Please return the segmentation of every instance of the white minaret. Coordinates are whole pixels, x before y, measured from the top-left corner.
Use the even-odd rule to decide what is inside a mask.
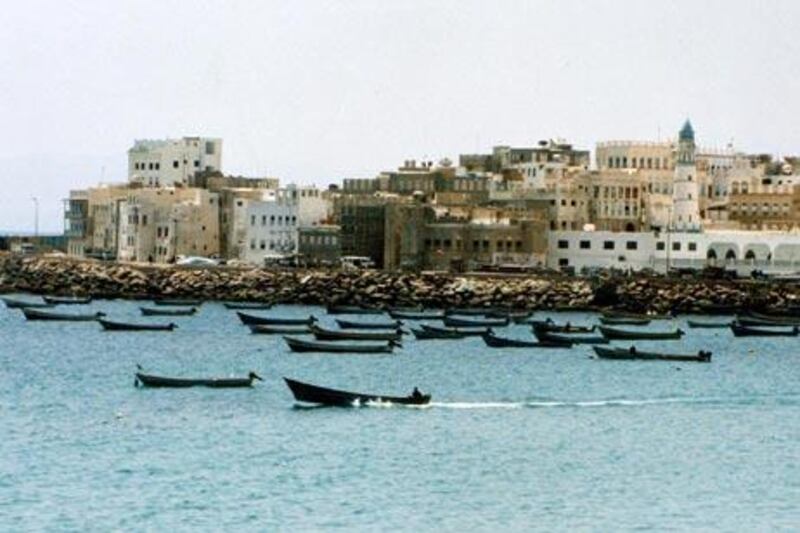
[[[675,231],[701,231],[701,222],[699,213],[697,172],[695,158],[695,150],[694,131],[688,119],[680,131],[675,161],[675,166],[673,182],[673,207],[671,217],[671,229]]]

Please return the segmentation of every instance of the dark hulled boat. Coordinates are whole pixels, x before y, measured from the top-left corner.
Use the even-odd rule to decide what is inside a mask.
[[[796,326],[800,325],[800,317],[784,316],[751,312],[745,315],[737,315],[735,321],[743,325],[762,326]]]
[[[345,329],[356,329],[379,330],[395,330],[399,328],[404,324],[400,321],[386,322],[359,322],[340,319],[335,319],[340,328]]]
[[[602,324],[609,325],[627,325],[642,326],[650,324],[651,320],[648,318],[617,317],[612,317],[602,316],[599,319]]]
[[[26,308],[22,308],[22,312],[27,320],[54,321],[65,321],[82,322],[95,321],[106,315],[101,312],[99,312],[84,314],[62,313]]]
[[[54,304],[49,303],[45,302],[37,302],[21,300],[13,299],[15,298],[2,297],[0,300],[2,300],[7,308],[11,309],[32,308],[30,309],[49,308],[54,307]]]
[[[315,324],[310,326],[310,330],[317,340],[360,340],[383,341],[400,341],[402,338],[402,334],[399,330],[391,331],[362,331],[342,330],[338,331],[325,329]]]
[[[665,313],[661,314],[655,313],[638,313],[619,311],[607,311],[602,313],[602,316],[608,318],[615,318],[622,319],[620,318],[636,319],[659,320],[669,320],[674,318],[673,314]]]
[[[337,305],[329,305],[326,309],[327,314],[356,314],[360,315],[371,314],[383,314],[384,311],[379,309],[374,309],[357,306]]]
[[[430,401],[432,396],[420,393],[416,389],[411,395],[403,397],[387,396],[351,392],[312,385],[287,378],[284,378],[296,401],[321,405],[344,407],[349,407],[371,403],[389,403],[403,405],[427,405]]]
[[[800,330],[797,326],[793,326],[789,329],[777,329],[774,325],[767,328],[761,327],[754,327],[742,325],[734,322],[729,326],[733,333],[737,337],[754,336],[785,337],[794,337],[800,335]]]
[[[532,329],[557,333],[575,334],[578,333],[590,333],[596,331],[596,326],[577,326],[569,323],[563,324],[558,324],[549,319],[545,320],[539,320],[531,322]]]
[[[605,359],[628,360],[658,360],[680,362],[711,362],[711,352],[700,351],[697,355],[691,354],[667,354],[655,352],[639,351],[635,347],[625,348],[612,348],[608,347],[594,346],[594,350],[598,357]]]
[[[273,304],[271,303],[243,302],[224,302],[223,305],[226,309],[231,310],[267,310],[272,308]]]
[[[560,343],[583,344],[605,344],[610,343],[608,339],[601,335],[566,334],[562,334],[541,330],[533,329],[534,334],[540,342],[549,343]]]
[[[198,307],[203,304],[202,300],[196,299],[182,299],[168,298],[159,299],[153,300],[153,304],[161,306],[184,307]]]
[[[99,318],[98,321],[105,331],[172,331],[177,328],[177,325],[173,323],[165,324],[139,324],[111,321]]]
[[[390,341],[384,344],[350,344],[330,342],[322,342],[308,341],[286,336],[283,338],[291,350],[295,352],[311,352],[332,353],[355,354],[366,354],[389,353],[393,352],[394,347],[398,346],[397,342]]]
[[[142,316],[190,316],[196,314],[197,308],[193,307],[182,309],[153,308],[152,308],[141,307],[140,309]]]
[[[483,341],[487,346],[495,348],[572,348],[572,343],[568,341],[529,341],[499,337],[490,332],[482,336]]]
[[[509,318],[499,319],[482,319],[484,320],[459,318],[454,316],[446,316],[442,319],[445,326],[452,327],[503,327],[508,325],[510,321]]]
[[[274,325],[252,324],[248,326],[253,334],[265,334],[269,335],[273,334],[290,335],[300,335],[311,334],[311,327],[306,325],[302,326],[288,326]]]
[[[304,325],[308,326],[316,322],[318,320],[312,315],[305,318],[291,318],[269,317],[262,317],[237,311],[237,314],[243,324],[248,325],[260,324],[261,325],[293,325],[297,326]]]
[[[491,331],[490,328],[452,328],[433,326],[421,324],[423,330],[441,333],[448,333],[455,332],[460,334],[465,337],[468,336],[481,336]]]
[[[441,320],[445,316],[444,312],[438,311],[418,312],[408,311],[390,310],[389,313],[390,317],[397,320]]]
[[[507,318],[517,323],[524,323],[524,321],[532,316],[533,311],[527,310],[506,310],[498,309],[489,311],[483,315],[487,318]]]
[[[89,296],[85,297],[80,297],[70,296],[66,297],[54,296],[44,296],[43,298],[45,302],[50,304],[57,305],[81,305],[88,304],[92,302],[92,297]]]
[[[254,380],[264,381],[263,379],[254,372],[250,372],[247,378],[204,378],[198,379],[176,378],[157,376],[136,372],[135,386],[140,386],[158,388],[182,388],[197,387],[222,388],[238,388],[251,387]]]
[[[720,322],[707,322],[703,321],[687,320],[688,326],[694,329],[720,329],[729,327],[732,321]]]
[[[618,340],[676,340],[681,338],[684,334],[683,330],[679,329],[667,332],[659,331],[635,331],[625,330],[603,326],[598,326],[601,332],[606,339]]]
[[[445,330],[435,331],[426,329],[410,328],[413,334],[417,340],[447,340],[464,339],[467,335],[457,330]]]
[[[444,315],[447,316],[453,315],[466,316],[485,316],[489,313],[497,311],[496,308],[485,307],[487,308],[448,308],[444,310]]]

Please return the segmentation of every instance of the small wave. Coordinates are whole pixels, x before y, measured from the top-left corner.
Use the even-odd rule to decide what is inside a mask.
[[[543,400],[539,401],[509,402],[431,402],[431,407],[454,409],[509,409],[532,408],[595,408],[610,407],[655,405],[664,404],[685,403],[689,404],[738,402],[742,399],[708,398],[689,398],[674,397],[670,398],[632,399],[619,399],[572,401]]]

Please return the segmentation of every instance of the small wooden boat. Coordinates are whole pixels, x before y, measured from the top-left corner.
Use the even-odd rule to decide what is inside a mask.
[[[565,324],[557,324],[550,319],[544,320],[545,321],[540,320],[531,322],[532,329],[558,333],[572,334],[575,333],[590,333],[596,331],[596,326],[579,326],[573,325],[568,322]]]
[[[197,308],[193,307],[182,309],[161,309],[141,307],[140,309],[142,316],[190,316],[196,314]]]
[[[602,324],[609,325],[627,325],[642,326],[650,324],[651,320],[648,318],[639,318],[617,317],[611,317],[601,316],[599,319]]]
[[[437,311],[421,312],[411,312],[390,310],[389,313],[390,317],[397,320],[440,320],[446,316],[444,312]]]
[[[487,308],[448,308],[444,310],[445,316],[455,315],[464,316],[486,316],[488,312],[489,314],[498,310],[495,308],[485,307]]]
[[[267,310],[273,307],[273,303],[243,302],[223,302],[224,307],[229,310]]]
[[[165,298],[153,300],[153,304],[161,306],[184,307],[198,307],[202,305],[202,300],[196,299],[176,299]]]
[[[684,335],[684,331],[680,329],[673,331],[666,332],[660,331],[635,331],[625,330],[603,326],[599,326],[599,329],[604,336],[609,339],[636,340],[675,340],[679,339]]]
[[[458,318],[453,316],[446,316],[442,319],[445,326],[452,327],[503,327],[508,325],[510,321],[508,318],[500,319],[486,319],[482,320]]]
[[[248,326],[253,334],[263,334],[300,335],[311,334],[311,329],[308,325],[302,326],[284,326],[276,325],[278,326],[256,324],[252,324]]]
[[[105,331],[172,331],[177,328],[177,325],[173,323],[165,324],[136,324],[111,321],[100,318],[98,321]]]
[[[789,329],[776,329],[774,325],[768,328],[763,328],[747,326],[734,322],[729,326],[733,333],[736,337],[753,336],[785,337],[788,336],[795,337],[800,333],[800,329],[796,326],[794,326]]]
[[[706,328],[704,329],[720,328],[728,328],[731,323],[730,321],[722,322],[709,322],[701,321],[687,320],[688,326],[694,329],[699,329]]]
[[[658,360],[678,362],[711,362],[711,352],[699,351],[697,355],[691,354],[686,355],[680,354],[668,354],[653,352],[642,351],[638,350],[634,347],[627,348],[617,348],[594,346],[594,350],[598,357],[605,359],[628,360]]]
[[[562,334],[541,330],[535,330],[534,328],[533,333],[540,342],[547,343],[559,343],[582,344],[608,344],[609,340],[601,335],[594,335],[590,336],[586,335],[574,335]]]
[[[135,380],[135,386],[140,386],[158,388],[181,388],[198,387],[221,388],[238,388],[251,387],[254,380],[264,381],[263,379],[254,372],[250,372],[247,378],[204,378],[198,379],[174,378],[151,375],[137,372]]]
[[[667,313],[663,314],[651,313],[636,313],[620,311],[606,311],[601,314],[607,318],[623,318],[636,319],[659,320],[669,320],[675,317],[671,314]]]
[[[7,308],[12,309],[31,308],[29,309],[49,308],[54,307],[55,304],[44,302],[40,302],[21,300],[14,299],[12,298],[4,297],[0,298],[4,303]]]
[[[330,353],[363,354],[390,353],[399,344],[391,340],[385,344],[347,344],[328,342],[323,342],[307,341],[291,337],[285,336],[284,339],[291,350],[295,352],[315,352]]]
[[[749,322],[753,325],[771,325],[794,326],[800,325],[800,317],[785,316],[752,312],[750,312],[745,315],[737,315],[736,321],[744,325],[748,325]]]
[[[481,336],[491,331],[490,328],[453,328],[441,327],[425,325],[421,325],[423,330],[440,333],[448,333],[455,332],[460,334],[463,336]]]
[[[264,317],[248,314],[237,310],[237,314],[243,324],[248,325],[258,324],[263,325],[293,325],[297,326],[304,325],[310,325],[316,322],[318,320],[312,315],[305,318],[290,318]]]
[[[487,346],[495,348],[572,348],[572,343],[568,341],[528,341],[495,336],[492,331],[482,336],[483,341]]]
[[[43,296],[44,302],[55,305],[81,305],[88,304],[92,302],[92,296],[82,297],[77,297],[73,296],[69,297],[49,296]]]
[[[394,330],[398,329],[404,324],[400,321],[386,322],[359,322],[340,319],[334,319],[340,328],[345,329],[356,329],[379,330],[385,329]]]
[[[402,333],[399,331],[377,331],[361,332],[349,330],[344,330],[338,331],[325,329],[315,324],[310,326],[310,330],[317,340],[361,340],[384,341],[400,341],[402,338]]]
[[[483,315],[487,318],[507,318],[517,323],[522,323],[518,321],[523,321],[531,317],[534,311],[524,310],[506,310],[498,309],[489,311]]]
[[[437,331],[425,329],[411,328],[413,334],[417,340],[448,340],[463,339],[468,336],[457,330],[445,330]]]
[[[383,314],[385,311],[378,309],[374,309],[357,306],[337,305],[329,305],[326,309],[327,314],[357,314],[361,315],[366,314]]]
[[[100,312],[85,314],[62,313],[26,308],[22,308],[22,312],[27,320],[54,321],[67,321],[82,322],[95,321],[106,315]]]
[[[340,407],[350,407],[372,403],[389,403],[403,405],[427,405],[430,401],[432,396],[420,393],[416,388],[409,396],[400,397],[358,393],[316,386],[287,378],[283,378],[287,385],[298,402]]]

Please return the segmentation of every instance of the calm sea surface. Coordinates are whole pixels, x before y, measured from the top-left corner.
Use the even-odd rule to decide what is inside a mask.
[[[594,360],[589,347],[560,350],[488,349],[478,337],[460,341],[407,341],[395,355],[292,355],[279,336],[252,335],[223,305],[210,303],[195,316],[173,318],[181,327],[174,333],[106,333],[95,323],[26,323],[19,311],[0,308],[0,531],[47,530],[444,530],[448,531],[563,530],[621,531],[638,529],[755,531],[800,529],[800,339],[734,339],[729,330],[689,330],[683,319],[653,323],[656,329],[678,325],[688,332],[684,340],[636,344],[676,352],[714,351],[712,364]],[[435,397],[429,408],[386,407],[298,409],[281,376],[359,391],[405,395],[416,385]],[[136,363],[152,373],[179,376],[226,376],[258,371],[266,380],[246,390],[153,390],[133,388]],[[68,310],[104,310],[111,318],[164,321],[170,318],[138,316],[140,302],[102,301]],[[324,324],[335,325],[319,308],[286,306],[268,313],[297,316],[316,313]],[[592,314],[539,314],[574,323],[594,322]],[[503,328],[502,335],[531,339],[527,327]]]

